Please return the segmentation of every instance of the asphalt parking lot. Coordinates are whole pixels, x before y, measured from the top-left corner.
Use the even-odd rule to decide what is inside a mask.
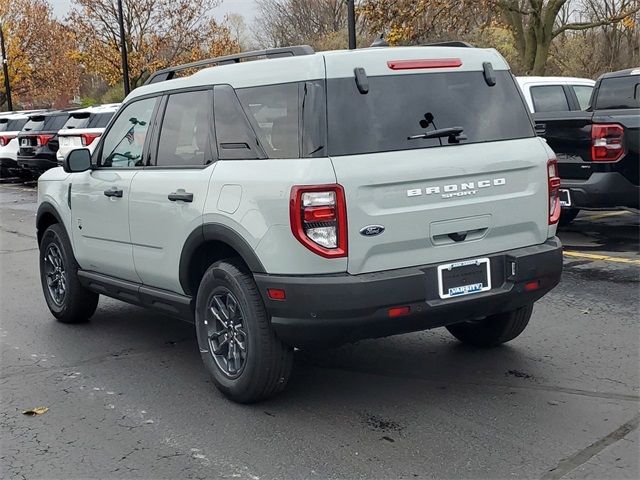
[[[537,304],[529,328],[512,343],[491,351],[462,347],[442,329],[368,341],[322,352],[296,354],[294,377],[284,395],[254,406],[240,406],[227,401],[214,387],[201,365],[193,326],[103,297],[92,322],[79,326],[56,324],[46,308],[39,285],[34,221],[36,206],[35,189],[19,185],[0,185],[0,478],[298,478],[594,478],[639,479],[640,252],[640,218],[636,212],[602,212],[583,214],[560,234],[565,246],[565,271],[560,286]],[[21,414],[25,409],[48,406],[46,414],[31,417]]]

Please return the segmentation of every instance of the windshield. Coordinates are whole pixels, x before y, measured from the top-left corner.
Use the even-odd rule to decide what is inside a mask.
[[[596,109],[633,109],[640,108],[640,76],[636,75],[630,76],[607,78],[603,79],[597,92]]]
[[[397,75],[368,78],[369,90],[367,94],[360,94],[354,78],[331,79],[327,81],[329,145],[330,155],[346,155],[415,149],[469,143],[487,142],[528,137],[533,137],[534,133],[528,113],[511,75],[508,71],[495,71],[496,84],[489,87],[482,72],[437,73]],[[458,135],[424,135],[437,130],[448,129],[459,126],[463,132]]]

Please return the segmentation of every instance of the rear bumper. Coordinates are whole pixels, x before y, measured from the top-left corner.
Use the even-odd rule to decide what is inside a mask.
[[[0,167],[9,168],[19,168],[18,165],[17,160],[14,158],[4,157],[0,157]]]
[[[379,337],[405,332],[423,330],[508,311],[535,302],[558,284],[562,269],[562,248],[559,239],[553,238],[540,245],[490,255],[492,283],[495,287],[490,291],[458,298],[442,300],[438,296],[437,264],[359,275],[286,276],[263,274],[254,275],[266,307],[272,318],[272,323],[281,339],[292,345],[338,344],[361,339]],[[389,318],[388,309],[395,306],[410,306],[411,314],[402,317]],[[285,289],[286,301],[276,301],[268,298],[267,289]],[[524,284],[533,280],[539,280],[539,289],[525,292]],[[512,263],[515,263],[515,275],[511,275]]]
[[[55,154],[45,154],[39,155],[35,157],[25,157],[18,155],[17,160],[18,165],[22,168],[30,170],[41,171],[45,171],[51,168],[57,167],[58,163]]]
[[[572,207],[577,208],[606,208],[623,207],[638,208],[640,199],[640,186],[634,185],[626,178],[618,172],[594,172],[588,180],[580,180],[562,179],[562,188],[569,189],[571,194]]]

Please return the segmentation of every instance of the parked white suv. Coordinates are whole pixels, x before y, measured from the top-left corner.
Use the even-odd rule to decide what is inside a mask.
[[[370,49],[316,53],[304,46],[241,54],[160,71],[128,96],[91,156],[88,149],[71,150],[60,167],[39,177],[37,225],[43,293],[52,314],[64,323],[86,322],[96,309],[99,293],[194,321],[201,355],[219,390],[238,402],[254,402],[281,391],[290,377],[294,347],[334,344],[444,326],[462,342],[489,348],[514,339],[526,328],[535,302],[559,283],[562,266],[561,242],[555,236],[560,210],[556,161],[547,144],[535,135],[530,116],[504,59],[493,49],[434,46]],[[179,72],[212,65],[187,77],[175,78]]]
[[[6,177],[21,173],[21,170],[17,163],[17,155],[19,148],[17,136],[29,119],[28,115],[37,112],[31,111],[22,111],[20,112],[11,112],[0,115],[0,177]]]
[[[92,154],[98,142],[96,140],[101,136],[112,117],[119,108],[120,104],[106,104],[104,105],[89,107],[71,112],[69,119],[58,133],[59,147],[56,156],[60,165],[68,152],[74,149],[86,147]]]
[[[590,79],[569,77],[559,77],[525,76],[516,78],[518,84],[522,91],[531,113],[584,110],[588,107],[591,94],[595,85],[595,81]]]

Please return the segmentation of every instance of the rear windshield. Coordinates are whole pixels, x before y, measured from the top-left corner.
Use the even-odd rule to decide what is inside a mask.
[[[624,77],[606,78],[602,80],[598,90],[595,109],[633,109],[640,108],[640,76],[634,75]]]
[[[80,113],[73,113],[67,120],[62,129],[74,129],[87,128],[90,120],[90,112],[82,112]]]
[[[495,71],[496,84],[489,87],[482,72],[437,73],[397,75],[368,78],[369,90],[367,94],[360,94],[354,77],[327,80],[328,138],[330,155],[345,155],[416,149],[449,145],[449,137],[411,140],[408,137],[452,127],[462,127],[462,136],[457,137],[460,143],[477,143],[533,137],[534,133],[528,113],[510,73],[506,71]]]
[[[6,119],[8,118],[2,119],[0,117],[0,132],[7,132],[20,131],[23,127],[27,121],[27,118],[13,119]]]
[[[112,117],[115,113],[115,110],[110,112],[98,113],[92,115],[87,128],[105,128]]]
[[[31,131],[35,132],[40,131],[58,131],[64,126],[69,116],[68,114],[61,114],[57,115],[49,115],[45,116],[39,115],[30,117],[23,129],[23,131]]]

